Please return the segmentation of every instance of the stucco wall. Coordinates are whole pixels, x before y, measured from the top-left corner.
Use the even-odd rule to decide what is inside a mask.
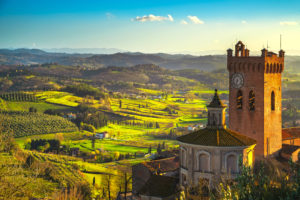
[[[210,184],[213,184],[214,181],[219,179],[222,176],[228,175],[227,168],[227,162],[226,158],[230,155],[235,155],[237,160],[236,165],[238,170],[238,166],[239,156],[245,165],[248,161],[248,152],[253,151],[254,146],[248,147],[218,147],[195,145],[183,143],[180,143],[181,154],[186,151],[187,157],[186,155],[187,162],[186,160],[187,166],[181,165],[180,168],[180,181],[181,185],[184,185],[183,174],[185,175],[187,180],[187,184],[198,184],[199,178],[204,178],[209,180]],[[209,155],[209,171],[199,171],[199,155],[202,153]],[[234,178],[238,171],[237,171],[231,174]]]

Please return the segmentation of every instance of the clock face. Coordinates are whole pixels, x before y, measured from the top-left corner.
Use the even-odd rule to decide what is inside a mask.
[[[236,73],[232,75],[231,83],[234,88],[241,88],[243,86],[244,82],[243,75],[239,73]]]

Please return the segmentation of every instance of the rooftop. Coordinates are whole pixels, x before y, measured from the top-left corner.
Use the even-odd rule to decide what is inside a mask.
[[[300,127],[294,127],[290,128],[286,128],[282,129],[282,139],[284,140],[289,139],[300,138]]]
[[[250,146],[256,144],[256,140],[229,129],[206,128],[204,129],[198,130],[189,134],[182,136],[178,137],[177,140],[184,143],[199,145],[208,146],[230,147],[231,146]]]
[[[140,163],[145,166],[152,172],[156,172],[156,171],[160,173],[168,172],[176,170],[179,168],[179,157],[173,157],[169,158],[157,160],[156,160]]]
[[[291,155],[293,152],[297,151],[300,147],[300,146],[291,145],[283,144],[282,147],[281,152],[287,154]]]
[[[177,189],[178,179],[172,177],[156,175],[152,175],[146,183],[139,192],[139,194],[148,196],[157,197],[168,197],[177,193]]]
[[[213,98],[209,105],[207,107],[223,108],[227,106],[223,104],[218,94],[217,89],[215,89],[215,93]]]

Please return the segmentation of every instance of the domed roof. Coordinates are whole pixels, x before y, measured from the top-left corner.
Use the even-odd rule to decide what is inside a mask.
[[[183,136],[178,137],[177,140],[183,143],[194,144],[194,145],[213,146],[223,147],[236,146],[250,146],[256,144],[256,140],[229,129],[224,128],[220,129],[214,128],[207,128],[199,130],[198,130]]]

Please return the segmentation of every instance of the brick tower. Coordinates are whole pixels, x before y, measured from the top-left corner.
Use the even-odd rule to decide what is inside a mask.
[[[280,50],[278,55],[265,49],[262,50],[261,56],[249,56],[249,51],[240,40],[235,46],[234,56],[232,48],[227,50],[227,68],[229,72],[230,83],[229,81],[229,128],[247,136],[257,140],[257,145],[255,148],[255,157],[263,156],[265,157],[269,155],[275,154],[282,148],[282,133],[281,104],[281,74],[284,68],[284,51]]]

